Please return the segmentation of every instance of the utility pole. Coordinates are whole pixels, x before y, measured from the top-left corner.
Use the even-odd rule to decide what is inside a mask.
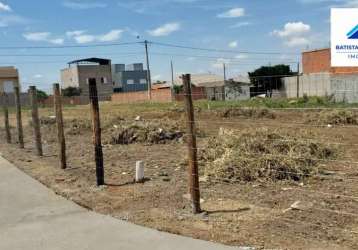
[[[171,77],[172,81],[171,86],[171,93],[172,101],[176,100],[175,99],[174,94],[175,94],[174,89],[174,73],[173,62],[171,59]]]
[[[145,47],[146,56],[147,70],[147,77],[148,93],[148,99],[151,100],[151,87],[152,85],[151,80],[150,67],[149,63],[148,46],[148,41],[146,40],[144,41]]]
[[[224,85],[222,89],[222,93],[221,95],[222,97],[222,101],[225,101],[225,88],[227,79],[226,74],[226,65],[227,64],[223,63],[223,67],[224,81]]]
[[[300,64],[298,61],[297,66],[297,98],[299,98],[299,94],[300,86],[299,88],[300,82]]]
[[[227,64],[223,63],[223,67],[224,79],[224,83],[226,83],[226,65]]]

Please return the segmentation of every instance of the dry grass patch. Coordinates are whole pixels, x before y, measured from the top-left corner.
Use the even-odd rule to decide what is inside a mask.
[[[132,122],[120,121],[116,124],[113,125],[111,129],[106,130],[105,142],[112,145],[119,144],[146,143],[151,144],[159,144],[166,143],[170,141],[180,141],[184,134],[178,123],[169,120],[165,121],[161,120],[154,120],[150,121],[134,121]]]
[[[251,129],[243,131],[239,131],[220,129],[219,135],[210,139],[207,144],[205,150],[201,156],[201,160],[205,165],[204,170],[204,174],[212,181],[238,182],[242,181],[269,180],[273,181],[284,180],[290,180],[299,181],[318,171],[320,164],[323,160],[333,159],[337,157],[337,149],[321,143],[312,142],[302,139],[303,135],[291,134],[277,130],[259,129]]]
[[[358,116],[356,112],[348,110],[330,110],[326,111],[322,111],[318,113],[312,114],[307,114],[306,122],[310,123],[322,124],[341,125],[358,125]]]
[[[231,108],[219,111],[218,112],[218,116],[226,118],[235,117],[252,118],[257,119],[261,118],[274,119],[276,118],[276,116],[273,112],[268,109],[262,108]]]

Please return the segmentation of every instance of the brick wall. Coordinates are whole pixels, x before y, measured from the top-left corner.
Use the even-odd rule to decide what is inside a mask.
[[[127,103],[144,102],[148,101],[148,92],[146,91],[141,91],[139,92],[117,93],[113,94],[112,97],[112,101],[118,103]],[[152,101],[155,102],[171,102],[172,100],[172,96],[170,87],[165,89],[153,89],[152,92]],[[192,88],[193,100],[195,100],[206,99],[205,88],[199,87],[194,87]],[[177,101],[183,101],[184,99],[184,95],[182,91],[181,93],[177,94],[174,95],[174,99]]]
[[[192,89],[192,99],[195,100],[207,99],[207,97],[206,92],[204,87],[197,87],[193,86]],[[175,95],[175,100],[178,101],[183,101],[185,96],[183,92],[179,92],[181,93]]]
[[[148,101],[148,92],[146,91],[140,91],[138,92],[117,93],[116,93],[112,95],[112,101],[118,103],[128,103],[143,102]],[[170,102],[171,100],[171,90],[169,89],[160,89],[156,90],[152,90],[152,101],[157,102]]]
[[[28,93],[20,93],[20,102],[22,107],[28,107],[30,104],[29,100],[29,96]],[[15,107],[15,100],[14,93],[9,93],[8,96],[8,105],[11,107]],[[0,95],[0,105],[2,105],[4,101],[2,95]]]
[[[89,97],[87,96],[76,96],[72,97],[62,97],[62,104],[65,105],[85,105],[89,104]],[[44,105],[49,106],[53,106],[54,102],[54,98],[53,96],[49,96],[46,100],[41,101],[41,104]]]
[[[302,56],[303,74],[322,73],[327,72],[325,73],[340,74],[347,74],[358,73],[358,67],[331,67],[331,54],[330,49],[321,49],[323,50],[318,50],[306,52],[303,53]]]

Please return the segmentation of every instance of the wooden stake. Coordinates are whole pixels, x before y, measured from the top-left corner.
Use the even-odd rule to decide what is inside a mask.
[[[16,114],[17,122],[18,140],[20,149],[21,148],[24,148],[24,140],[23,131],[22,120],[21,109],[20,90],[18,86],[16,86],[14,87],[15,95]]]
[[[89,78],[89,95],[92,117],[93,140],[95,151],[96,172],[97,182],[97,186],[105,185],[104,184],[104,173],[103,154],[101,140],[101,132],[100,119],[98,99],[96,80],[95,78],[91,78],[90,80]]]
[[[6,93],[3,93],[3,107],[4,119],[4,123],[6,135],[6,139],[7,143],[11,144],[11,134],[9,120],[9,116],[8,107],[9,103],[8,96]]]
[[[187,117],[187,127],[189,162],[189,170],[188,168],[189,176],[189,189],[191,198],[193,213],[196,214],[201,212],[200,203],[200,198],[199,177],[198,170],[197,151],[196,134],[194,114],[194,110],[192,98],[191,83],[191,76],[188,74],[182,76],[185,95],[185,102]]]
[[[64,127],[62,109],[62,101],[60,89],[60,85],[58,83],[54,83],[56,84],[53,84],[54,106],[56,116],[57,132],[58,137],[59,149],[58,153],[60,161],[60,167],[61,169],[65,169],[67,168],[66,157],[66,145],[64,131]]]
[[[43,156],[42,144],[41,137],[40,122],[38,109],[37,96],[37,91],[35,86],[30,86],[29,91],[30,103],[32,111],[31,113],[32,115],[32,124],[34,131],[35,143],[38,157],[39,156]]]

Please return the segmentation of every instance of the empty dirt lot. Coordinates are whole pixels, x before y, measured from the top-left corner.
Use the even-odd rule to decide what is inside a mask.
[[[23,111],[25,131],[25,150],[20,150],[16,144],[15,115],[11,114],[13,145],[5,144],[3,126],[1,132],[0,153],[24,171],[60,194],[94,211],[160,230],[230,245],[255,247],[261,249],[358,249],[358,168],[358,127],[355,120],[355,111],[340,119],[337,110],[299,109],[240,110],[214,109],[209,104],[201,105],[196,110],[200,171],[200,185],[202,197],[202,208],[207,212],[193,216],[187,198],[187,147],[185,141],[185,114],[180,104],[156,105],[116,105],[106,103],[101,105],[106,187],[95,187],[95,169],[89,106],[65,107],[64,114],[68,161],[68,170],[60,170],[57,156],[56,125],[50,117],[54,114],[51,108],[41,108],[44,157],[35,156],[32,129],[29,124],[30,114],[28,110]],[[246,144],[239,150],[246,150],[253,146],[253,151],[245,151],[244,155],[234,155],[237,163],[224,157],[239,149],[229,141],[221,142],[225,136],[235,138],[240,142],[244,137]],[[138,160],[144,161],[147,181],[141,184],[133,184],[135,164]],[[294,141],[295,144],[273,144],[274,151],[270,152],[269,142]],[[317,155],[305,153],[305,145],[313,151],[318,152],[315,148],[324,147]],[[220,144],[224,151],[208,151],[208,148],[218,148]],[[216,172],[212,169],[216,166],[225,172]],[[134,133],[139,128],[145,135]],[[159,134],[167,133],[171,135],[162,138]],[[235,169],[242,166],[247,167],[243,171]],[[278,155],[278,147],[285,154]],[[225,144],[232,150],[225,151]]]

